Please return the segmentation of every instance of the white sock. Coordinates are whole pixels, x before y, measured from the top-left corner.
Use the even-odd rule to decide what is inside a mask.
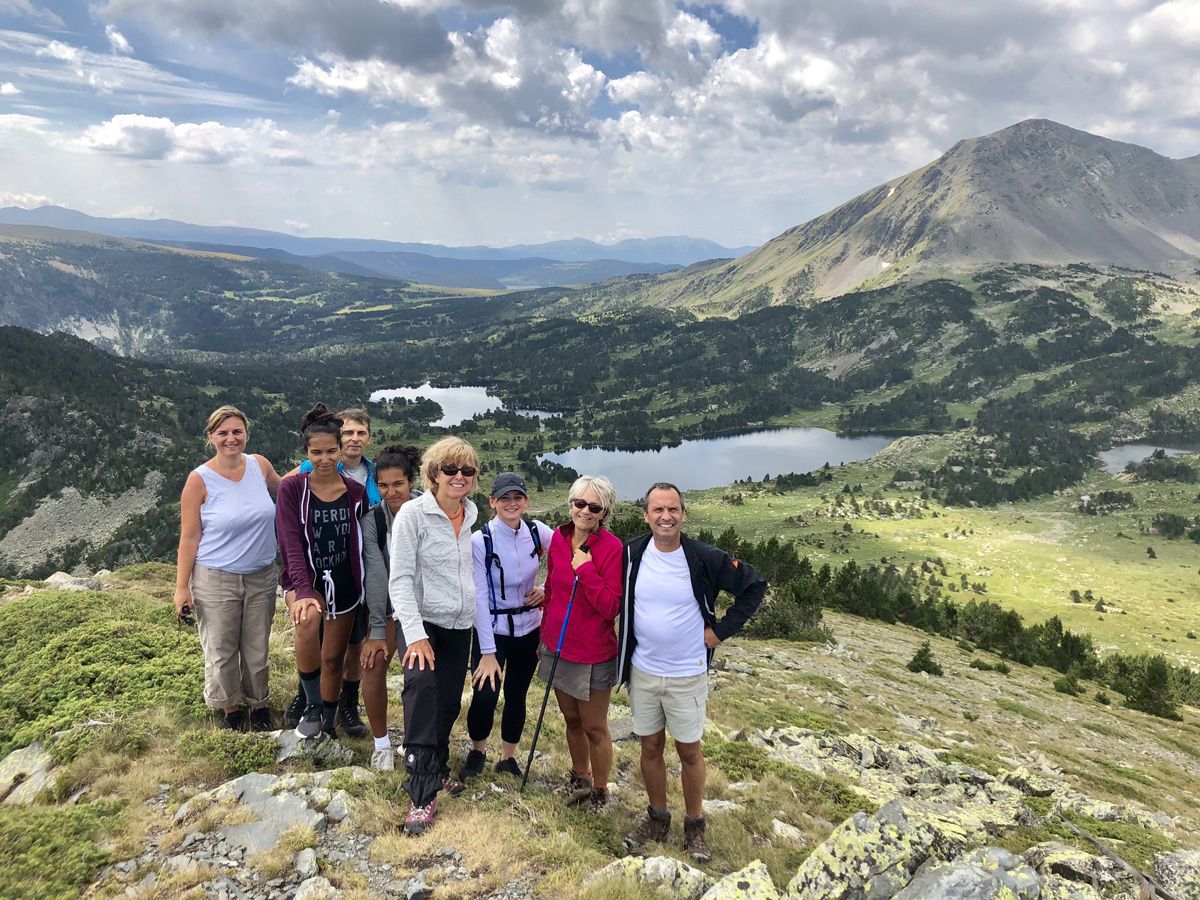
[[[383,737],[374,738],[374,749],[377,751],[391,749],[390,736],[385,734]]]

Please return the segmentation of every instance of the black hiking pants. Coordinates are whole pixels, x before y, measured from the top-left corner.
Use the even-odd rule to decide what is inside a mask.
[[[451,731],[461,709],[461,697],[470,653],[472,629],[448,629],[424,621],[424,627],[435,657],[435,667],[431,669],[404,668],[404,684],[402,693],[405,733],[405,766],[409,776],[404,785],[416,806],[427,806],[442,787],[443,779],[449,775],[449,744]]]
[[[526,635],[517,637],[495,634],[496,660],[503,672],[504,707],[501,719],[501,737],[503,741],[518,744],[526,721],[526,696],[538,663],[539,629]],[[485,682],[482,687],[475,687],[467,716],[468,733],[473,741],[484,741],[492,730],[495,710],[499,699],[499,691]],[[482,657],[476,640],[471,654],[471,670],[477,666]]]

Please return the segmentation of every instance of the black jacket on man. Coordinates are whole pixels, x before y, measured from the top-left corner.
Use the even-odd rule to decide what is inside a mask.
[[[768,587],[767,583],[751,565],[732,557],[720,549],[681,535],[681,543],[690,573],[693,593],[700,608],[705,626],[711,627],[719,639],[723,641],[739,632],[747,620],[755,613]],[[635,607],[635,588],[641,560],[653,535],[649,533],[627,541],[623,557],[624,591],[620,619],[620,647],[618,657],[618,685],[626,684],[630,678],[632,658],[636,642],[633,626]],[[716,616],[716,596],[722,589],[734,596],[734,604],[719,621]],[[713,650],[707,649],[707,663],[711,666]]]

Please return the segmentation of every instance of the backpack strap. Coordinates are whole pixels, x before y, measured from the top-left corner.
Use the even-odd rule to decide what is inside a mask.
[[[387,529],[386,514],[383,508],[382,501],[373,507],[372,511],[375,519],[377,543],[384,560],[385,568],[390,572],[390,560],[387,545]]]

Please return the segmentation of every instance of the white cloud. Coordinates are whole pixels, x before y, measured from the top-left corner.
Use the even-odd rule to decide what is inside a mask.
[[[105,29],[105,33],[113,52],[117,54],[128,55],[133,54],[133,49],[130,43],[124,35],[112,24],[108,24]]]
[[[176,123],[165,117],[154,117],[137,114],[120,114],[100,124],[88,127],[78,140],[78,147],[83,150],[142,160],[211,164],[241,164],[259,162],[288,165],[305,164],[308,160],[303,151],[304,140],[266,119],[254,120],[242,126],[231,126],[212,121],[200,123]]]
[[[24,209],[31,209],[46,205],[52,205],[52,201],[47,196],[38,194],[5,192],[0,191],[0,207],[18,207]]]
[[[24,114],[0,114],[0,134],[9,133],[17,133],[42,134],[46,132],[49,122],[41,117]]]
[[[17,96],[23,92],[11,82],[5,82],[0,84],[0,96]]]
[[[0,0],[0,15],[12,16],[16,18],[24,18],[41,24],[59,27],[65,26],[63,20],[56,14],[49,10],[36,6],[28,0]]]

